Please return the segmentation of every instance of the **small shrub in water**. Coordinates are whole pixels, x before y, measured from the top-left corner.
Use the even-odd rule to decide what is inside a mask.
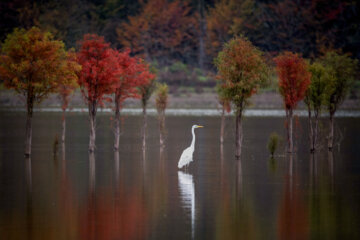
[[[273,157],[278,145],[279,139],[279,137],[277,133],[272,133],[269,138],[268,144],[267,146],[270,153],[272,157]]]
[[[58,150],[59,143],[59,139],[58,134],[56,134],[54,139],[53,146],[53,152],[54,156],[57,154]]]

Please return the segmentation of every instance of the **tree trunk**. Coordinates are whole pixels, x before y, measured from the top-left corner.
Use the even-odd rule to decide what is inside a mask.
[[[142,144],[142,148],[145,149],[146,145],[146,138],[147,122],[146,106],[144,103],[143,108],[143,129]]]
[[[66,124],[65,113],[66,109],[63,109],[62,116],[62,131],[61,142],[64,143],[65,141],[66,128]]]
[[[328,140],[328,147],[329,151],[332,151],[333,147],[334,137],[334,113],[332,112],[330,112],[329,126],[330,130]]]
[[[32,93],[29,93],[28,91],[27,100],[27,112],[26,125],[26,129],[25,136],[26,134],[25,147],[25,155],[26,157],[30,157],[31,153],[32,137],[32,122],[33,108],[34,98],[32,97]]]
[[[159,123],[160,139],[160,147],[163,147],[165,144],[165,114],[163,110],[162,109],[159,113]]]
[[[89,152],[91,153],[95,151],[95,147],[96,131],[96,103],[94,102],[90,102],[89,105],[89,110],[90,126],[90,130],[89,147]]]
[[[223,144],[224,140],[224,136],[225,120],[225,113],[224,104],[222,108],[221,121],[220,137],[220,143]]]
[[[114,138],[115,136],[114,143],[114,150],[117,151],[119,150],[120,131],[120,107],[118,101],[115,100],[115,115],[114,132]]]
[[[318,120],[319,112],[320,111],[315,110],[315,124],[313,136],[313,149],[315,153],[317,145],[318,133],[318,124],[319,118]]]
[[[237,159],[240,159],[241,153],[242,141],[243,137],[242,126],[242,109],[238,110],[237,109],[236,122],[236,140],[235,138],[236,146],[236,153],[235,155]]]
[[[291,109],[289,109],[287,114],[288,122],[288,151],[289,153],[293,153],[294,149],[293,148],[293,110]]]
[[[312,119],[311,110],[311,109],[308,105],[308,116],[309,132],[310,148],[310,152],[313,153],[314,151],[314,141],[313,143],[314,137],[314,132]]]

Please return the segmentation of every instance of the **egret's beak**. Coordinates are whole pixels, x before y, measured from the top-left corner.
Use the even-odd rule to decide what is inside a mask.
[[[203,126],[198,125],[197,128],[203,128]]]

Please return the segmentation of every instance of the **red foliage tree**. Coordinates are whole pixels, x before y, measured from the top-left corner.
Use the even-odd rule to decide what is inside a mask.
[[[113,93],[115,91],[118,81],[119,75],[121,72],[118,63],[118,57],[115,50],[111,49],[109,43],[104,42],[104,38],[94,34],[86,34],[82,40],[80,50],[77,57],[79,62],[82,66],[82,70],[80,74],[78,82],[85,100],[88,104],[90,123],[90,130],[89,151],[93,152],[95,148],[95,137],[96,115],[98,105],[102,103],[104,99],[104,95]]]
[[[149,78],[153,78],[153,74],[149,73],[148,65],[144,63],[142,59],[130,56],[130,51],[128,48],[126,51],[120,52],[115,53],[117,57],[118,62],[120,71],[117,84],[116,85],[114,103],[115,101],[115,134],[114,149],[118,150],[119,145],[120,129],[120,113],[124,100],[130,97],[140,98],[137,87],[148,84]]]
[[[287,119],[288,139],[288,151],[293,153],[293,111],[296,107],[298,102],[303,99],[308,88],[309,87],[311,74],[307,69],[307,66],[305,60],[297,54],[289,52],[285,52],[274,59],[276,63],[277,67],[276,69],[279,77],[279,89],[284,101]]]

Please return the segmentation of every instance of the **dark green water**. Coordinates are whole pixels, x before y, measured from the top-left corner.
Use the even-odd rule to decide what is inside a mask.
[[[60,132],[61,115],[57,113],[35,113],[33,124],[33,151],[31,162],[23,158],[25,114],[0,112],[0,239],[360,239],[360,118],[336,118],[341,144],[332,155],[324,149],[312,157],[308,152],[306,118],[300,118],[296,126],[297,130],[296,139],[298,151],[292,158],[283,154],[284,146],[280,146],[274,161],[270,161],[266,146],[269,135],[274,131],[284,136],[284,119],[275,117],[249,117],[244,120],[244,145],[241,162],[234,159],[233,133],[234,129],[233,119],[228,119],[226,131],[226,141],[221,149],[219,142],[220,117],[188,117],[171,116],[166,119],[167,132],[166,147],[160,152],[157,119],[149,116],[147,146],[145,154],[141,149],[141,134],[142,118],[138,116],[124,117],[119,155],[112,151],[113,138],[110,115],[98,115],[97,150],[94,156],[88,155],[88,125],[87,114],[73,113],[67,117],[67,140],[64,152],[60,143],[58,156],[53,157],[53,142],[56,134]],[[181,153],[191,142],[190,128],[194,123],[206,126],[196,130],[196,144],[193,163],[187,173],[177,171],[177,162]]]

